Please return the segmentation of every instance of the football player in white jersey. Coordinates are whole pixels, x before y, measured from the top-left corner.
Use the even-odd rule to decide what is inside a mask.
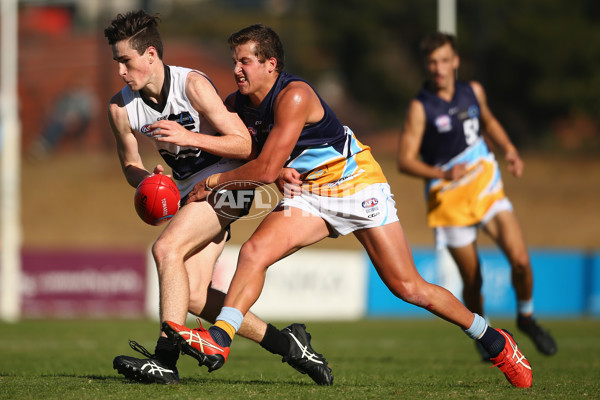
[[[164,64],[162,42],[158,27],[159,18],[141,10],[118,15],[104,31],[118,67],[118,73],[127,85],[109,101],[108,116],[115,139],[120,163],[127,182],[134,188],[148,175],[166,173],[165,167],[159,164],[149,171],[144,165],[139,151],[137,134],[143,134],[151,138],[169,167],[184,199],[195,184],[212,174],[225,171],[240,165],[252,156],[252,144],[249,132],[236,113],[228,110],[210,80],[200,72]],[[217,213],[213,202],[203,201],[183,205],[152,246],[152,253],[157,265],[160,291],[160,321],[173,320],[184,325],[188,312],[214,322],[226,294],[211,288],[213,269],[228,237],[228,227],[233,220],[243,215],[247,210],[234,208]],[[242,327],[242,335],[258,343],[270,352],[281,355],[285,361],[301,372],[306,373],[319,384],[331,385],[333,377],[325,359],[320,355],[317,362],[304,360],[296,348],[300,345],[310,349],[310,337],[302,324],[293,324],[282,331],[248,313]],[[179,354],[179,348],[161,332],[153,355],[133,341],[130,346],[146,356],[142,359],[126,356],[117,356],[113,362],[114,369],[128,378],[136,381],[172,384],[180,382],[176,364]]]

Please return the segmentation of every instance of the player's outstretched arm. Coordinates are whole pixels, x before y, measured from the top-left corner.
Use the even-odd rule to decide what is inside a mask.
[[[265,184],[271,184],[279,178],[280,173],[293,149],[305,124],[319,120],[322,116],[323,110],[318,98],[309,86],[300,82],[294,82],[284,89],[278,96],[274,106],[274,125],[260,153],[256,158],[235,169],[220,174],[216,174],[197,184],[188,196],[188,202],[203,200],[213,188],[227,183],[228,189],[242,189],[256,186],[256,183]],[[248,182],[252,183],[248,187]]]

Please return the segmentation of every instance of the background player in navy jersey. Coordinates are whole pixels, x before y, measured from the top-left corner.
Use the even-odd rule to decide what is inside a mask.
[[[446,246],[459,269],[463,282],[463,300],[471,311],[483,315],[482,281],[481,266],[476,244],[477,230],[481,229],[492,238],[507,257],[512,269],[512,282],[517,296],[517,327],[532,339],[539,351],[549,356],[557,352],[557,346],[551,335],[535,322],[533,315],[533,276],[528,252],[520,227],[509,200],[505,197],[499,170],[493,154],[488,149],[483,136],[504,153],[508,171],[518,178],[523,172],[524,164],[517,150],[501,125],[489,109],[482,85],[475,81],[465,82],[455,79],[459,61],[454,36],[442,33],[435,33],[423,39],[421,46],[429,79],[410,104],[400,139],[397,160],[401,172],[425,179],[428,205],[428,222],[434,229],[437,248]],[[482,358],[490,358],[484,349],[478,346]]]
[[[241,188],[250,183],[273,184],[284,171],[295,178],[285,180],[296,184],[300,190],[287,197],[268,215],[241,249],[236,271],[216,323],[207,330],[201,327],[190,329],[173,321],[163,322],[163,328],[168,335],[177,339],[183,351],[192,355],[212,371],[223,366],[230,352],[230,346],[250,308],[260,296],[269,267],[277,261],[323,239],[353,233],[364,247],[379,274],[394,295],[462,328],[470,337],[480,342],[494,356],[491,360],[515,387],[530,387],[532,382],[531,367],[507,332],[488,326],[482,317],[470,311],[446,289],[425,281],[416,270],[409,246],[396,213],[395,203],[385,176],[367,146],[360,143],[350,128],[343,125],[331,109],[308,82],[284,71],[284,50],[278,35],[269,27],[257,23],[232,34],[229,39],[238,91],[227,97],[248,128],[254,132],[260,152],[257,157],[236,169],[212,175],[195,186],[187,201],[203,201],[224,188]],[[202,342],[189,340],[199,336]]]
[[[240,165],[251,156],[252,141],[248,131],[236,113],[228,111],[209,78],[198,71],[164,64],[162,41],[157,27],[158,17],[138,11],[117,16],[105,30],[119,74],[127,85],[109,101],[108,116],[114,135],[121,166],[128,183],[134,188],[151,173],[144,165],[138,149],[138,135],[145,134],[152,139],[166,163],[171,169],[182,196],[183,201],[194,185],[211,174],[226,171]],[[213,322],[224,301],[225,294],[210,287],[214,267],[228,237],[228,228],[233,219],[224,216],[242,216],[245,210],[232,208],[216,213],[214,202],[204,201],[184,205],[169,223],[153,245],[152,252],[157,265],[160,291],[160,321],[173,320],[183,324],[189,312]],[[309,335],[302,324],[293,324],[281,331],[250,314],[244,322],[242,335],[260,344],[267,350],[283,356],[285,361],[320,384],[331,385],[333,378],[326,361],[311,348]],[[179,381],[176,364],[180,350],[161,332],[153,355],[133,341],[132,346],[147,357],[142,359],[126,356],[116,357],[113,362],[114,368],[127,377],[134,380],[171,384]],[[162,165],[157,165],[152,171],[156,174],[166,171]],[[305,354],[310,354],[314,357],[308,361]]]

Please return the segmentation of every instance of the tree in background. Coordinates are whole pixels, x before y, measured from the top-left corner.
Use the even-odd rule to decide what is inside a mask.
[[[364,126],[373,132],[385,129],[397,129],[401,124],[407,104],[424,79],[417,42],[424,35],[437,29],[437,0],[327,0],[244,0],[211,0],[194,5],[186,4],[184,9],[174,5],[164,19],[165,30],[200,41],[224,57],[230,57],[225,42],[230,33],[247,24],[259,22],[275,27],[289,50],[285,68],[333,90],[318,89],[325,96],[338,96],[340,101],[328,98],[336,111],[364,120],[363,125],[353,121],[353,126]],[[600,2],[593,0],[526,2],[515,0],[459,0],[457,14],[458,43],[462,58],[459,78],[480,80],[488,89],[489,101],[517,146],[600,149],[600,43],[600,30],[596,28],[600,17]]]

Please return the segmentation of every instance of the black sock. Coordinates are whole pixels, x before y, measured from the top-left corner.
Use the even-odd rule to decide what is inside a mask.
[[[488,326],[486,330],[480,339],[478,339],[482,345],[488,352],[491,358],[497,357],[501,353],[504,348],[506,340],[502,334],[501,334],[493,328]]]
[[[179,356],[179,350],[176,344],[167,337],[159,337],[157,344],[155,348],[155,354],[158,358],[160,360],[170,367],[174,368],[178,360]]]
[[[232,338],[228,335],[226,331],[221,328],[217,326],[214,325],[209,328],[209,332],[212,338],[219,346],[226,347],[230,347],[230,346],[232,342]]]
[[[518,314],[517,319],[517,325],[525,325],[529,324],[533,322],[533,318],[532,315],[527,316],[521,315],[523,314]]]
[[[289,339],[284,334],[271,324],[267,324],[267,329],[265,335],[260,344],[263,348],[274,354],[285,356],[289,353],[290,345]]]

